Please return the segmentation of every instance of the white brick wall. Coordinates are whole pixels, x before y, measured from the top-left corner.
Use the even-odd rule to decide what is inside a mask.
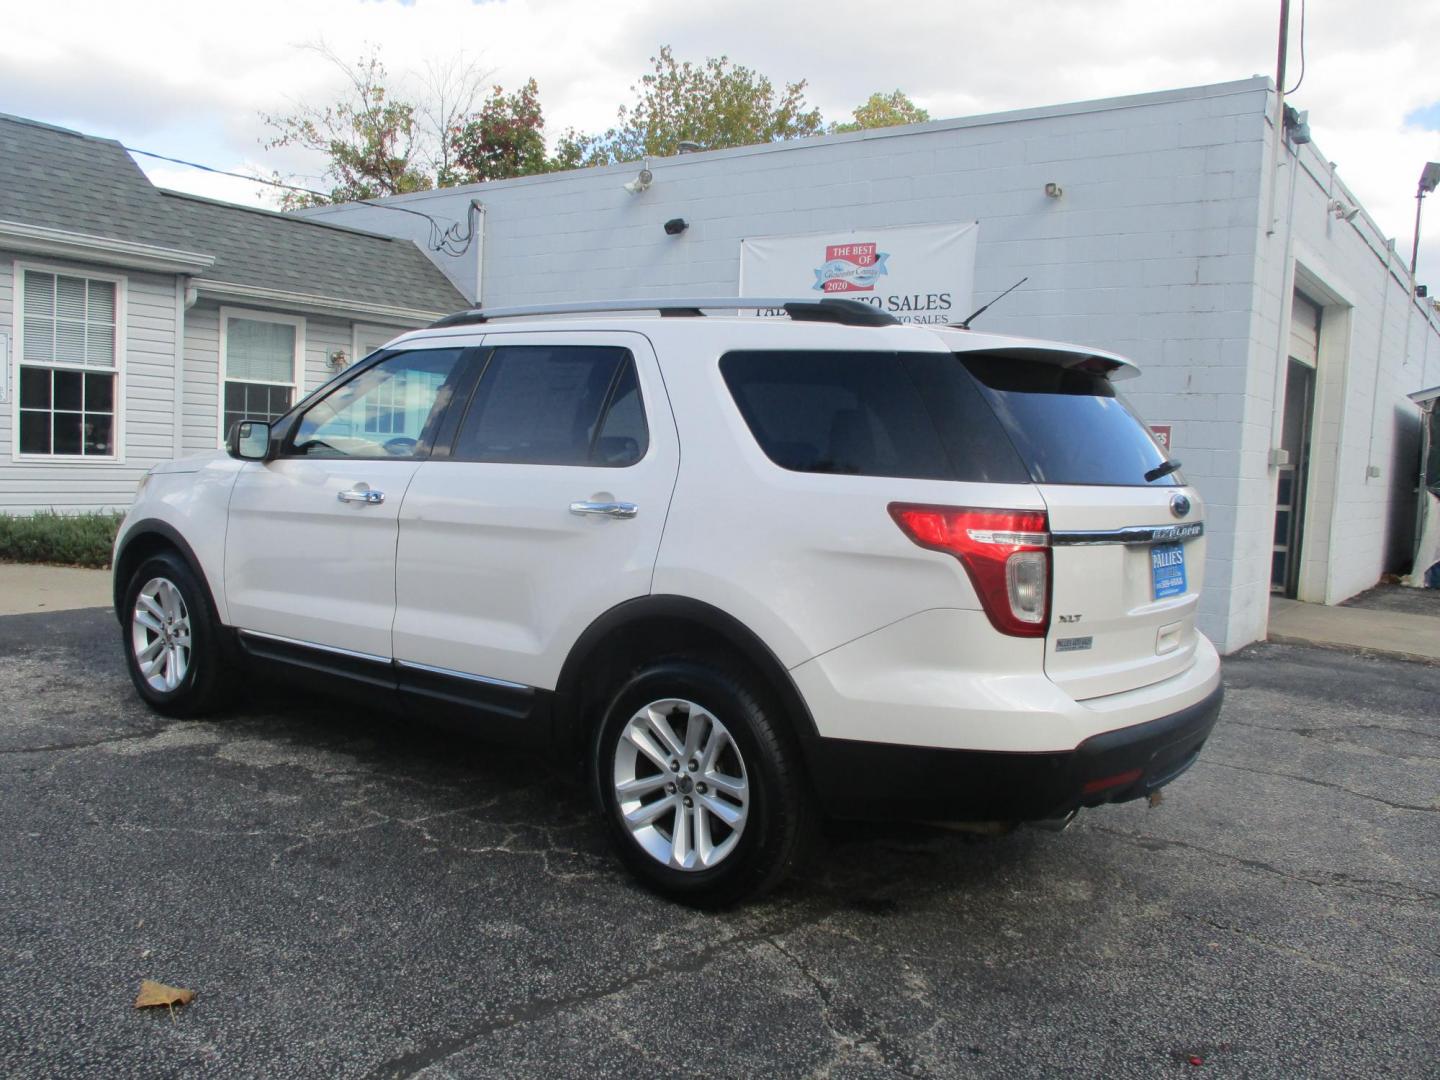
[[[1269,467],[1278,327],[1288,318],[1285,234],[1267,237],[1265,223],[1269,80],[1250,81],[654,161],[655,185],[637,197],[621,189],[635,166],[587,170],[400,197],[406,207],[463,223],[472,197],[486,205],[483,300],[489,306],[583,298],[733,293],[738,281],[739,241],[747,236],[965,220],[981,222],[975,281],[977,305],[1027,274],[1031,281],[982,318],[985,328],[1097,344],[1135,357],[1145,374],[1124,389],[1151,422],[1172,424],[1176,454],[1207,501],[1211,531],[1201,626],[1227,650],[1264,635],[1275,474]],[[1346,406],[1338,498],[1380,518],[1394,496],[1389,480],[1364,482],[1375,362],[1361,355],[1377,331],[1382,264],[1359,239],[1311,234],[1326,218],[1314,212],[1312,182],[1297,180],[1296,241],[1334,258],[1368,291],[1356,293],[1356,364],[1341,382]],[[1331,601],[1374,582],[1384,546],[1383,525],[1338,536],[1327,596]],[[306,212],[424,243],[427,224],[409,215],[354,204]],[[1387,330],[1382,402],[1422,385],[1418,367],[1404,365],[1403,332]],[[464,294],[475,296],[475,253],[432,256]],[[1389,429],[1377,432],[1373,454],[1388,461],[1393,442]],[[679,238],[663,235],[662,222],[678,215],[691,224]],[[1042,193],[1049,180],[1065,188],[1058,201]],[[1400,326],[1401,296],[1386,321]],[[1435,334],[1412,330],[1416,343]]]

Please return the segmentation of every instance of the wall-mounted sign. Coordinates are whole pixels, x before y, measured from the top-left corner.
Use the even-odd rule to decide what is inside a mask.
[[[1171,434],[1172,426],[1168,424],[1150,424],[1150,429],[1160,447],[1168,456],[1172,448]]]
[[[741,241],[739,296],[836,297],[867,302],[905,322],[943,323],[958,322],[971,313],[978,223],[898,227],[750,238]]]

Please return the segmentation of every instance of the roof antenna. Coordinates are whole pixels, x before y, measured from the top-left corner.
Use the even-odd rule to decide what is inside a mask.
[[[993,300],[984,305],[958,324],[961,329],[969,329],[972,321],[984,312],[991,306],[1028,281],[1028,276],[1022,278],[1003,292]]]

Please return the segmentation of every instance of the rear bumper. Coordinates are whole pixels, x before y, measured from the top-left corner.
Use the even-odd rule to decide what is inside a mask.
[[[1090,736],[1069,752],[1017,752],[941,749],[811,736],[805,747],[810,775],[825,811],[839,818],[953,821],[978,820],[1030,821],[1061,817],[1076,809],[1142,798],[1172,781],[1193,764],[1218,718],[1224,690],[1218,684],[1206,698],[1157,719]]]

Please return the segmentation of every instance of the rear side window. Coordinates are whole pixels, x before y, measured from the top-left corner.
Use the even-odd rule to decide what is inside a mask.
[[[504,346],[495,349],[489,357],[455,441],[452,457],[457,460],[558,465],[594,465],[620,467],[638,462],[648,446],[648,434],[632,354],[625,348],[594,346]]]
[[[766,351],[729,353],[721,359],[721,372],[740,411],[760,447],[775,464],[793,471],[926,479],[1024,482],[1029,478],[967,375],[950,354],[904,354],[877,352]]]
[[[1027,359],[1023,351],[958,354],[963,365],[974,377],[1036,483],[1126,486],[1148,486],[1144,475],[1167,460],[1143,423],[1118,395],[1106,373],[1067,367],[1051,362]],[[1149,482],[1149,486],[1177,486],[1184,482],[1177,471]]]

